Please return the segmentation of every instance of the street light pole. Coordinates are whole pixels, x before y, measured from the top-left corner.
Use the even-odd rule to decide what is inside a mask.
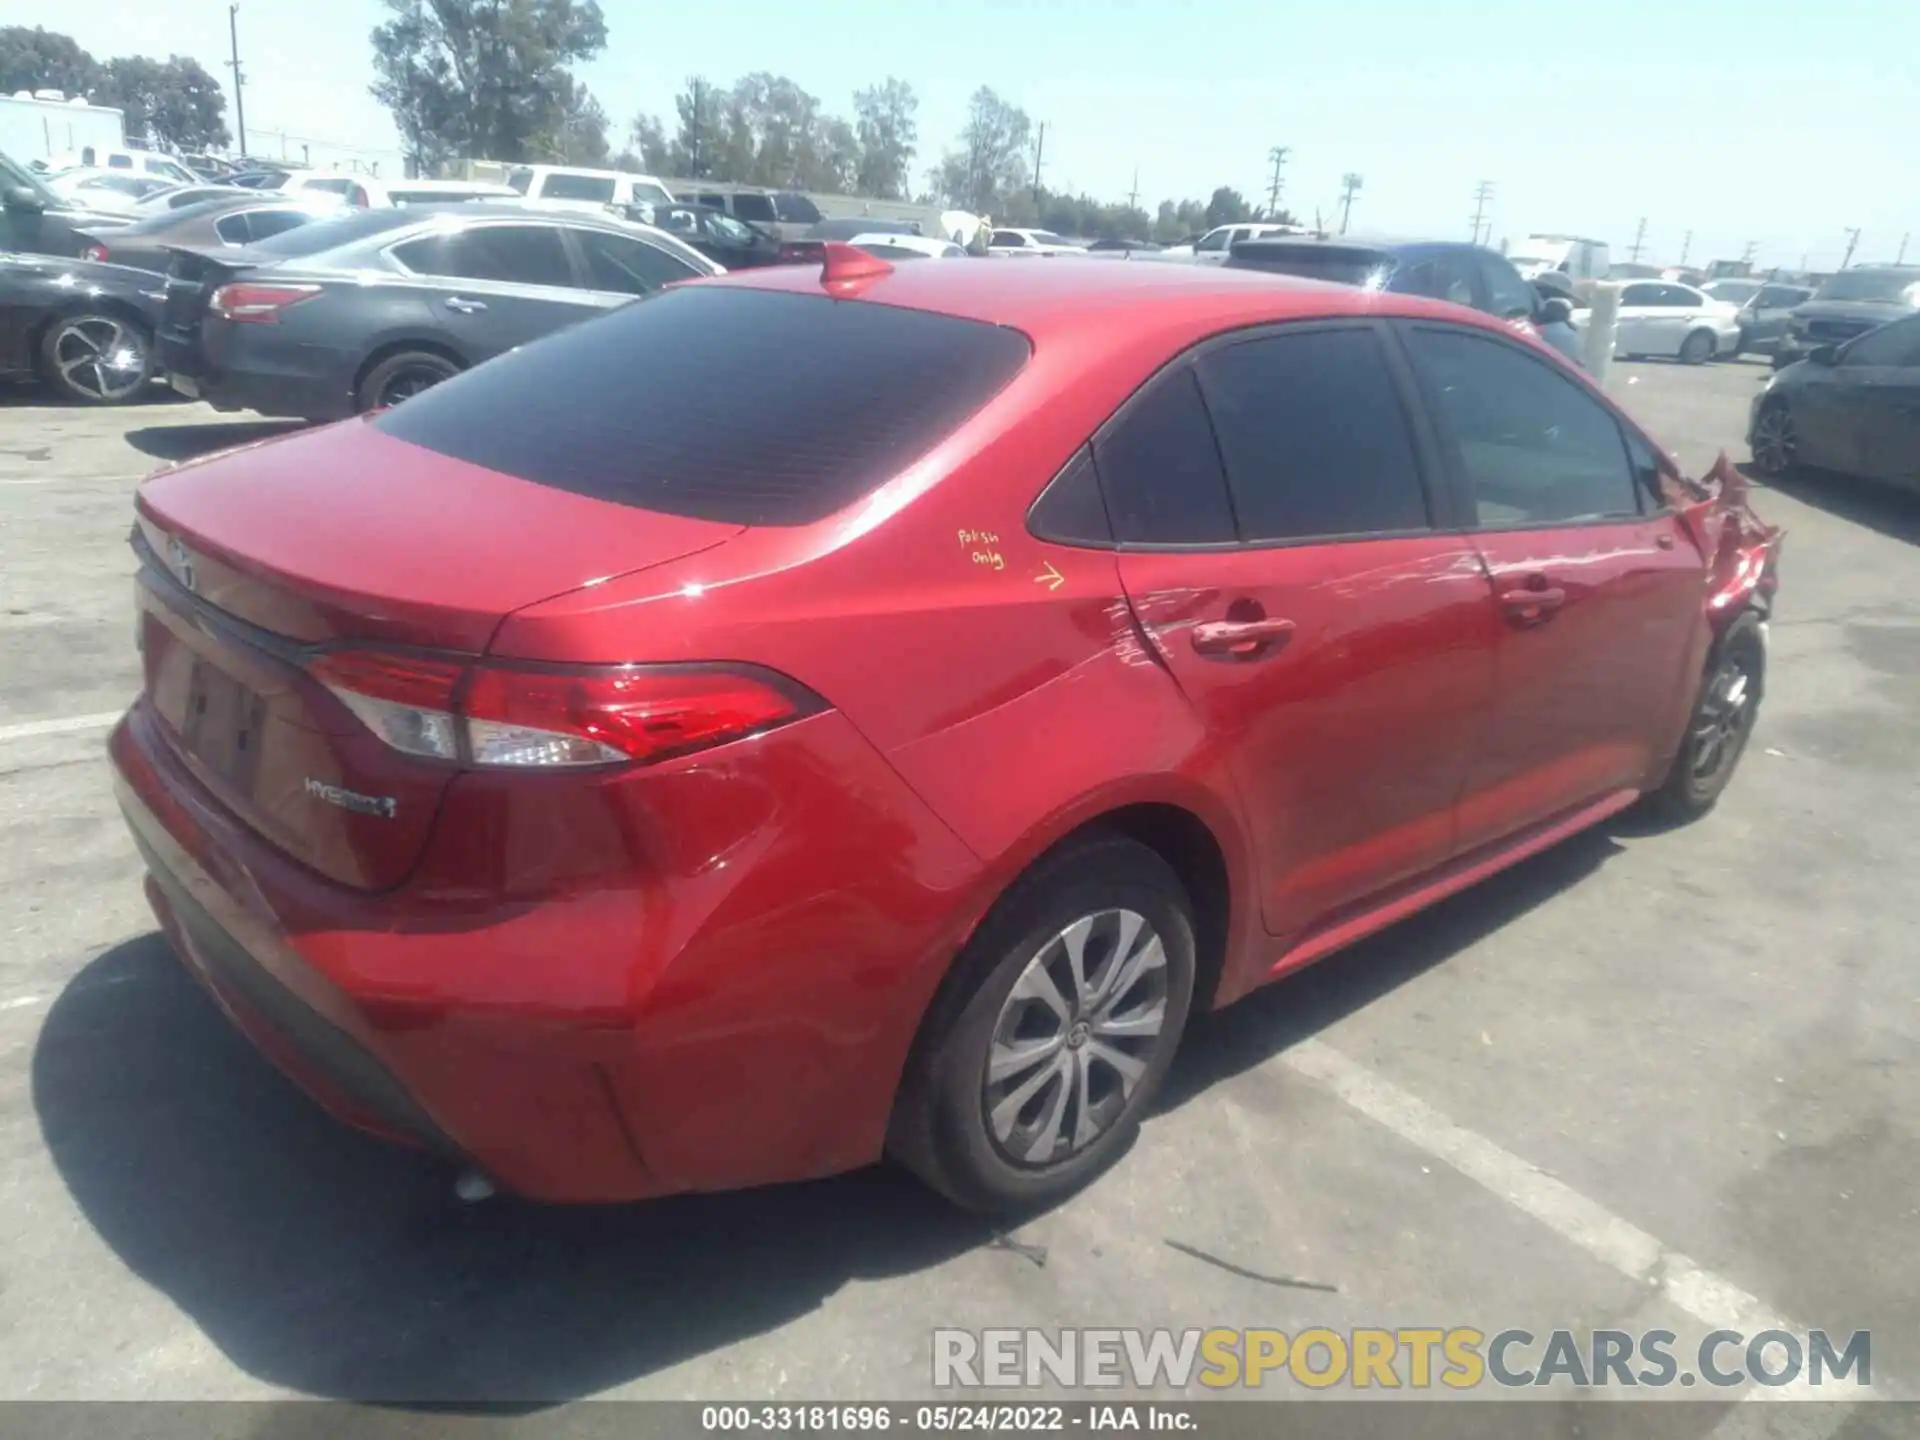
[[[243,79],[237,39],[237,14],[240,4],[232,3],[229,7],[231,58],[229,63],[233,73],[233,79],[239,154],[243,157],[247,154],[246,130],[244,116]]]

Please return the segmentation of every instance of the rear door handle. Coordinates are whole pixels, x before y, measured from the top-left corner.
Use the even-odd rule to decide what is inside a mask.
[[[451,296],[444,301],[445,307],[463,314],[468,314],[485,311],[487,307],[485,302],[458,296]]]
[[[1277,652],[1295,631],[1295,623],[1285,618],[1262,618],[1253,620],[1205,622],[1194,626],[1190,632],[1190,642],[1195,652],[1203,655],[1245,660],[1261,658]]]

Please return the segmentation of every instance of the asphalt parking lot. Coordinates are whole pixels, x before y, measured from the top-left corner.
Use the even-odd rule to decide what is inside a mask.
[[[1920,1385],[1920,745],[1920,503],[1824,477],[1760,491],[1756,504],[1788,529],[1768,697],[1742,772],[1715,813],[1687,830],[1659,834],[1628,820],[1579,838],[1197,1026],[1142,1141],[1096,1189],[1009,1235],[997,1234],[885,1171],[762,1192],[582,1212],[453,1203],[444,1171],[335,1126],[255,1056],[176,966],[154,929],[101,756],[107,719],[137,688],[126,537],[133,486],[154,465],[274,430],[169,401],[93,412],[0,395],[0,1222],[0,1398],[183,1399],[301,1396],[555,1403],[584,1397],[907,1398],[931,1393],[930,1332],[937,1326],[1450,1326],[1701,1331],[1792,1326],[1871,1331],[1875,1390],[1920,1392]],[[1618,365],[1612,389],[1694,466],[1723,446],[1743,460],[1746,407],[1764,367]],[[1737,1390],[1635,1416],[1622,1434],[1773,1433]],[[1821,1434],[1906,1434],[1907,1416],[1864,1403],[1821,1414]]]

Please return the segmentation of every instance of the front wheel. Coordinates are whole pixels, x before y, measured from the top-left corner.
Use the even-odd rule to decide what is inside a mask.
[[[1735,620],[1716,646],[1681,748],[1664,783],[1648,797],[1652,808],[1670,822],[1683,823],[1699,817],[1712,808],[1731,779],[1751,735],[1763,693],[1766,651],[1764,621],[1750,610]]]
[[[1788,474],[1798,463],[1797,437],[1791,412],[1786,401],[1776,395],[1765,401],[1755,419],[1750,446],[1755,465],[1766,477],[1775,478]]]
[[[1194,931],[1188,896],[1160,854],[1123,836],[1100,834],[1047,856],[1003,896],[970,941],[927,1021],[897,1105],[892,1149],[921,1178],[964,1208],[985,1212],[1026,1212],[1056,1202],[1091,1180],[1125,1147],[1170,1065],[1189,1012],[1194,979]]]
[[[153,339],[142,326],[114,314],[83,313],[57,318],[49,327],[41,343],[41,368],[44,378],[63,398],[79,404],[104,405],[124,403],[136,397],[154,375]]]
[[[1687,336],[1680,349],[1678,357],[1682,364],[1699,365],[1712,358],[1716,348],[1716,340],[1711,332],[1704,330],[1696,330]]]

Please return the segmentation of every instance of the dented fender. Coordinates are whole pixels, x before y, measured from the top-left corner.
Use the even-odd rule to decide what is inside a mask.
[[[1694,489],[1700,493],[1679,508],[1679,518],[1707,562],[1705,605],[1708,621],[1716,637],[1743,611],[1751,606],[1769,610],[1778,585],[1778,556],[1784,532],[1779,526],[1766,524],[1752,507],[1749,483],[1723,450],[1703,481],[1695,483]]]

